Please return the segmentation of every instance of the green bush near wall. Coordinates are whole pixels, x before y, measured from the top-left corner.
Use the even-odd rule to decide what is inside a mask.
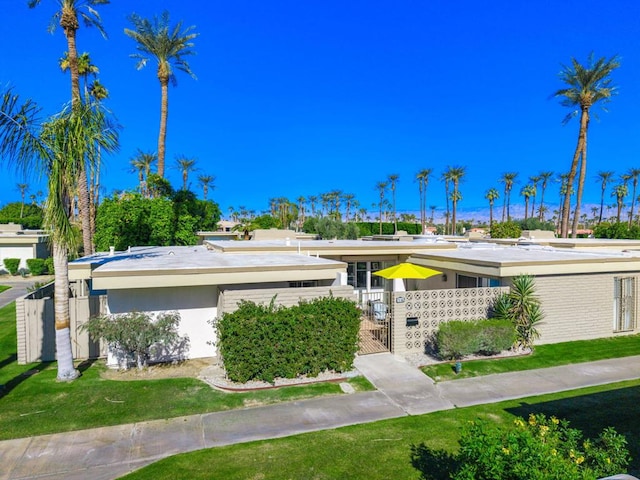
[[[55,273],[54,268],[54,264],[53,257],[47,257],[49,258],[45,259],[46,273],[52,275]]]
[[[47,268],[46,264],[44,259],[38,258],[31,259],[27,259],[26,261],[28,269],[31,275],[37,276],[42,275],[46,272]]]
[[[3,261],[4,266],[6,269],[10,274],[15,276],[18,272],[20,262],[20,258],[5,258]]]
[[[479,354],[489,355],[498,353],[512,347],[516,340],[516,334],[514,326],[510,320],[496,319],[474,321],[450,321],[440,325],[436,338],[438,353],[443,359],[457,359],[466,355]]]
[[[360,318],[360,312],[352,301],[340,298],[328,297],[301,303],[292,307],[276,307],[273,300],[268,307],[243,300],[235,312],[224,314],[217,324],[219,347],[227,375],[233,381],[243,383],[252,380],[260,380],[272,383],[277,378],[294,378],[301,375],[315,376],[326,370],[342,372],[352,368],[357,346]]]

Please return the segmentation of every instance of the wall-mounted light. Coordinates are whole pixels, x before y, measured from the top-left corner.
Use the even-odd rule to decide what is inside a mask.
[[[443,282],[447,282],[447,274],[443,274],[442,276],[442,280]]]

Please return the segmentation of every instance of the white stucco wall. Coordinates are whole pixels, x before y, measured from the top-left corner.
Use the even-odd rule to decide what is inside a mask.
[[[32,245],[27,245],[23,246],[0,246],[0,271],[6,271],[6,269],[3,262],[5,258],[18,258],[21,260],[20,263],[19,268],[27,268],[26,260],[29,259],[34,258],[34,250]]]
[[[154,288],[119,290],[108,289],[107,302],[107,314],[120,314],[134,311],[145,312],[155,314],[171,311],[179,312],[181,319],[179,329],[180,335],[187,335],[189,339],[189,348],[186,354],[187,358],[199,358],[215,356],[215,334],[213,328],[208,322],[217,316],[217,307],[218,289],[214,286],[198,286],[192,287]],[[111,355],[108,362],[111,363]]]

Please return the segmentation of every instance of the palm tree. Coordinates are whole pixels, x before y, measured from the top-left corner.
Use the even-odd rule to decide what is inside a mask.
[[[634,216],[634,211],[636,200],[636,191],[638,183],[638,178],[640,175],[640,169],[636,168],[630,168],[626,175],[628,179],[632,181],[632,200],[630,209],[629,226],[630,228],[632,220]]]
[[[534,197],[535,193],[535,187],[532,185],[527,185],[521,189],[521,195],[524,197],[525,201],[525,215],[524,220],[528,220],[529,202],[531,197]]]
[[[600,182],[601,188],[601,196],[600,209],[598,219],[598,223],[602,223],[602,217],[604,205],[604,201],[607,184],[610,182],[614,174],[614,171],[600,171],[597,173],[596,180]]]
[[[109,0],[56,0],[60,9],[52,16],[49,28],[50,33],[54,32],[58,25],[62,28],[67,42],[67,57],[71,80],[71,99],[72,107],[76,108],[82,101],[80,90],[80,75],[76,42],[76,35],[82,19],[85,26],[95,26],[106,39],[106,34],[103,28],[99,14],[95,8],[99,5],[109,4]],[[78,200],[82,224],[84,254],[93,254],[93,241],[91,227],[91,211],[86,170],[83,158],[74,159],[78,165],[76,177],[77,181]],[[34,8],[41,3],[41,0],[28,0],[28,8]]]
[[[188,178],[189,173],[196,171],[197,169],[195,165],[197,161],[193,158],[189,158],[183,155],[178,155],[175,159],[175,168],[181,171],[182,178],[183,182],[183,190],[187,190]]]
[[[307,197],[311,208],[311,214],[314,218],[316,215],[316,204],[318,201],[318,197],[314,195],[311,195]]]
[[[139,70],[145,66],[150,57],[155,58],[158,64],[157,77],[161,86],[161,113],[158,143],[158,175],[164,177],[165,161],[166,133],[168,113],[168,88],[169,82],[176,83],[174,70],[179,70],[196,79],[185,57],[195,54],[192,41],[199,35],[193,32],[195,27],[191,26],[182,30],[182,21],[174,27],[170,26],[169,12],[165,11],[159,17],[155,15],[152,21],[142,18],[135,14],[130,15],[129,19],[136,30],[126,29],[124,33],[136,41],[138,53],[130,55],[138,60],[136,67]]]
[[[624,183],[620,183],[622,184],[617,185],[612,192],[612,197],[613,195],[616,199],[617,213],[616,217],[619,224],[621,220],[621,212],[624,205],[624,199],[628,193],[628,186]]]
[[[490,229],[493,223],[493,208],[495,200],[499,199],[499,194],[498,190],[494,188],[490,188],[485,194],[485,199],[489,200],[490,214],[490,218],[489,227]]]
[[[392,195],[392,207],[394,227],[394,233],[397,233],[396,199],[396,184],[399,178],[399,174],[389,174],[387,180],[389,184]]]
[[[28,184],[24,183],[19,183],[18,185],[17,183],[17,188],[20,192],[21,196],[21,204],[20,217],[22,220],[23,216],[25,199],[26,192],[28,188]]]
[[[355,199],[355,195],[353,194],[343,194],[342,197],[345,202],[345,222],[349,222],[350,218],[350,211],[353,203]]]
[[[143,195],[148,196],[149,192],[147,182],[153,165],[157,160],[157,155],[152,152],[145,152],[138,148],[134,157],[129,161],[132,167],[131,172],[134,173],[138,173],[138,177],[140,185],[140,190]]]
[[[568,185],[573,185],[579,164],[580,168],[572,232],[572,238],[577,236],[577,223],[579,218],[582,195],[586,173],[587,143],[587,136],[591,107],[598,103],[607,103],[616,92],[616,88],[612,84],[611,73],[620,65],[617,56],[607,59],[603,57],[595,60],[593,54],[590,54],[586,68],[573,57],[571,66],[563,65],[559,76],[562,81],[567,84],[567,88],[556,91],[554,95],[562,98],[561,104],[573,110],[565,117],[564,124],[580,112],[580,122],[577,145],[574,153],[568,178]],[[568,235],[569,224],[570,194],[564,195],[561,228],[561,237],[565,239]]]
[[[298,224],[299,230],[301,230],[305,222],[305,213],[306,198],[303,196],[299,196],[296,201],[298,202],[299,221]]]
[[[447,179],[451,182],[453,189],[451,196],[452,206],[452,210],[451,233],[455,236],[457,232],[456,228],[457,212],[457,204],[462,198],[462,197],[459,191],[459,185],[465,174],[465,167],[456,166],[454,167],[448,167],[444,174]]]
[[[536,200],[538,183],[540,182],[541,178],[538,176],[531,176],[530,175],[529,180],[531,182],[532,192],[532,199],[531,212],[530,216],[533,218],[534,217],[535,207],[535,202]]]
[[[382,235],[382,219],[383,217],[382,212],[385,199],[384,197],[387,186],[387,182],[379,182],[376,184],[376,188],[378,191],[380,200],[378,205],[379,207],[379,234]]]
[[[553,177],[554,173],[550,171],[544,171],[540,172],[538,176],[541,182],[541,192],[539,210],[538,208],[539,214],[539,220],[544,222],[544,212],[547,210],[544,206],[544,196],[549,180]]]
[[[427,199],[426,191],[428,184],[430,175],[432,174],[432,169],[423,169],[416,174],[416,178],[418,182],[420,198],[420,207],[421,229],[422,234],[425,234],[426,222],[426,197]]]
[[[44,225],[49,231],[53,249],[55,286],[54,303],[56,340],[56,354],[58,365],[57,380],[72,381],[79,375],[73,364],[70,331],[68,260],[69,253],[75,249],[76,236],[70,221],[71,196],[74,189],[79,166],[74,159],[94,156],[99,144],[107,153],[117,148],[117,136],[114,129],[110,128],[101,111],[88,106],[78,106],[53,117],[38,131],[36,125],[39,109],[30,100],[21,105],[19,98],[10,91],[5,91],[0,108],[0,157],[7,159],[26,171],[38,171],[48,178],[48,196],[46,202]]]
[[[87,78],[91,75],[96,76],[99,72],[99,68],[92,63],[90,56],[88,52],[84,52],[77,57],[78,77],[84,80],[84,87],[85,97],[88,92]],[[59,66],[63,73],[70,70],[69,52],[65,52],[64,56],[59,59]]]
[[[504,197],[503,201],[502,222],[506,221],[505,220],[505,212],[506,214],[506,220],[510,222],[510,195],[516,178],[518,174],[517,172],[505,172],[502,176],[499,181],[504,184]]]
[[[215,188],[214,184],[216,177],[212,175],[202,174],[198,176],[198,180],[200,184],[203,189],[203,198],[206,202],[209,189],[213,189]]]

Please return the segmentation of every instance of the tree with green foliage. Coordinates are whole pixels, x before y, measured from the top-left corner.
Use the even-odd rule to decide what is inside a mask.
[[[0,223],[10,223],[21,224],[26,229],[41,229],[43,220],[43,209],[36,204],[32,203],[22,205],[22,202],[13,202],[5,205],[0,209]]]
[[[522,348],[529,349],[533,348],[533,342],[540,337],[537,327],[542,321],[544,317],[540,302],[535,292],[535,280],[533,276],[527,275],[520,275],[513,278],[511,283],[510,292],[499,297],[493,307],[493,318],[509,320],[513,323],[516,331],[516,341],[518,346]]]
[[[510,197],[513,186],[516,178],[518,174],[517,172],[505,172],[502,176],[499,181],[504,184],[504,196],[503,201],[502,222],[509,221],[511,220],[510,211]]]
[[[427,193],[426,195],[429,179],[432,173],[432,169],[421,169],[416,175],[416,179],[418,183],[419,190],[420,220],[422,229],[421,234],[426,234],[426,215]]]
[[[184,358],[185,348],[188,338],[179,335],[178,328],[180,321],[180,315],[176,312],[162,313],[155,316],[142,312],[132,312],[124,314],[100,316],[89,319],[86,323],[82,324],[81,329],[87,332],[94,341],[102,340],[106,342],[120,361],[120,366],[126,369],[133,359],[139,370],[143,370],[147,365],[149,358],[155,355],[169,357],[173,360]]]
[[[183,30],[181,21],[172,28],[168,11],[164,11],[160,16],[156,16],[151,20],[145,19],[135,14],[130,15],[129,19],[135,29],[124,29],[125,34],[137,42],[137,53],[130,56],[138,60],[136,67],[139,71],[145,66],[150,58],[154,58],[158,62],[157,75],[161,88],[161,113],[157,152],[158,156],[158,175],[164,178],[165,168],[166,134],[168,113],[168,87],[170,82],[176,83],[174,70],[179,70],[196,79],[185,57],[195,54],[193,40],[199,35],[193,32],[194,26],[187,27]]]
[[[499,198],[499,193],[497,189],[495,188],[491,188],[485,193],[485,197],[489,202],[489,212],[490,216],[489,227],[490,227],[490,229],[494,222],[493,221],[493,209],[495,202],[495,200]]]
[[[567,184],[573,186],[579,167],[578,184],[572,229],[572,237],[576,237],[586,170],[587,154],[587,136],[590,119],[590,110],[597,104],[605,104],[618,92],[612,81],[611,74],[620,64],[618,57],[614,56],[609,59],[603,57],[596,59],[592,53],[588,58],[586,66],[574,58],[571,59],[571,65],[563,65],[558,77],[567,87],[557,90],[553,95],[561,99],[561,105],[571,108],[570,113],[564,118],[564,124],[576,116],[580,115],[580,120],[577,144],[575,149],[568,176]],[[563,202],[561,226],[561,238],[567,238],[569,230],[570,193],[566,192],[563,198]]]
[[[505,222],[494,222],[490,227],[490,234],[491,238],[518,238],[521,236],[522,230],[520,226],[517,222],[511,221],[507,221]]]
[[[67,44],[67,61],[71,79],[71,106],[74,110],[83,102],[80,90],[80,72],[76,42],[76,37],[81,19],[85,26],[96,27],[105,39],[106,34],[103,28],[100,16],[95,7],[108,4],[110,0],[56,0],[59,9],[53,14],[49,27],[50,34],[54,32],[59,25],[63,29]],[[77,191],[82,230],[83,247],[85,255],[93,253],[93,249],[91,209],[87,173],[94,166],[95,158],[78,157],[73,159],[76,164],[75,180],[77,184],[73,190]],[[42,0],[28,0],[28,8],[34,8],[40,4]]]
[[[544,196],[549,180],[553,177],[554,173],[551,171],[544,171],[539,173],[538,177],[541,183],[540,185],[541,191],[539,209],[538,207],[539,219],[544,222],[544,213],[546,210],[544,203]]]
[[[359,235],[359,230],[355,223],[344,223],[326,217],[318,219],[315,224],[315,232],[323,239],[357,239]]]

